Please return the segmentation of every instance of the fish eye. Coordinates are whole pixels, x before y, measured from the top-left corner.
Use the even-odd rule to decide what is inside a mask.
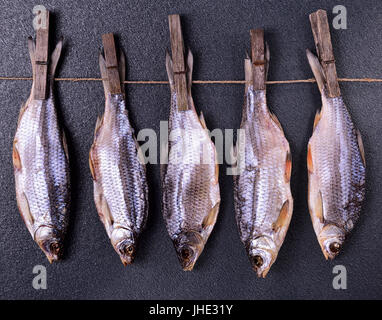
[[[60,247],[58,243],[54,242],[52,243],[51,243],[49,247],[50,247],[50,251],[54,253],[58,254],[60,250]]]
[[[134,249],[132,245],[131,245],[126,248],[126,252],[130,254],[134,251]]]
[[[120,252],[123,254],[132,255],[134,253],[134,249],[133,245],[129,245],[127,246],[123,247],[125,248],[121,248]]]
[[[341,245],[339,243],[335,242],[334,242],[330,244],[329,248],[332,253],[336,254],[340,251],[341,247]]]
[[[180,253],[182,258],[185,259],[185,260],[190,258],[191,254],[191,250],[187,248],[182,248],[181,252]]]
[[[257,255],[253,257],[253,262],[256,267],[260,268],[263,264],[263,260],[261,256]]]

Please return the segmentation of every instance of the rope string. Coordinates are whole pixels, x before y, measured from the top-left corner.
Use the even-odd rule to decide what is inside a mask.
[[[194,80],[192,84],[244,84],[247,82],[244,80]],[[266,84],[272,85],[275,84],[282,84],[305,83],[313,83],[317,81],[311,77],[310,79],[290,80],[266,81]],[[168,81],[145,80],[141,81],[129,80],[122,82],[126,84],[149,85],[167,85]],[[376,78],[338,78],[338,82],[366,82],[370,83],[377,82],[382,82],[382,79]],[[55,81],[68,81],[72,82],[91,81],[102,81],[102,78],[55,78]],[[11,80],[15,81],[22,80],[32,80],[32,77],[8,77],[0,76],[0,80]]]

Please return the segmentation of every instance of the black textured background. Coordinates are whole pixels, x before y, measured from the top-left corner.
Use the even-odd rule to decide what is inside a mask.
[[[92,181],[88,166],[88,151],[92,142],[96,118],[103,110],[104,98],[101,82],[57,82],[55,89],[62,121],[67,129],[72,167],[73,204],[65,258],[61,263],[49,265],[44,255],[32,240],[18,213],[15,200],[11,149],[20,105],[29,95],[31,81],[0,81],[0,298],[62,299],[263,299],[286,298],[382,298],[382,237],[381,193],[382,171],[382,128],[382,83],[341,83],[342,93],[357,125],[363,134],[367,161],[367,199],[362,216],[341,255],[333,262],[325,261],[315,236],[307,209],[306,146],[311,133],[315,111],[320,105],[320,97],[315,84],[268,85],[268,104],[281,121],[291,146],[293,157],[292,189],[295,200],[294,214],[287,236],[276,261],[266,279],[258,279],[252,271],[239,238],[234,218],[231,177],[225,175],[225,165],[221,166],[220,182],[222,203],[219,217],[209,241],[193,272],[183,273],[179,265],[160,212],[159,166],[148,165],[151,209],[147,228],[143,235],[135,265],[124,268],[112,247],[96,212],[92,196]],[[312,77],[305,55],[305,48],[314,49],[308,14],[320,8],[327,9],[331,23],[333,5],[344,4],[348,12],[348,30],[331,30],[339,77],[382,77],[381,61],[382,5],[381,1],[177,1],[41,1],[54,14],[55,40],[61,35],[65,37],[65,49],[57,77],[99,77],[97,55],[102,33],[115,32],[127,55],[129,80],[166,80],[164,60],[165,47],[169,47],[168,14],[181,13],[185,42],[193,51],[195,59],[194,80],[243,80],[243,60],[245,51],[249,46],[249,28],[263,27],[271,50],[270,80],[304,79]],[[27,36],[33,34],[32,22],[34,1],[8,1],[0,0],[0,76],[31,76],[31,70],[26,42]],[[244,87],[240,85],[193,85],[193,95],[198,109],[204,111],[208,128],[238,128],[240,121]],[[159,133],[159,121],[168,119],[170,97],[168,86],[131,85],[126,87],[131,120],[136,129],[152,128]],[[332,267],[338,264],[346,265],[348,273],[348,290],[337,291],[332,288]],[[38,264],[47,266],[48,289],[36,291],[32,286],[32,268]]]

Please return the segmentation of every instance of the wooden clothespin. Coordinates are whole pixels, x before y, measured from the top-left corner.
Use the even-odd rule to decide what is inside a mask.
[[[112,33],[102,34],[102,40],[104,51],[105,60],[107,69],[107,74],[109,85],[111,95],[112,94],[118,94],[122,93],[122,89],[119,71],[118,66],[118,62],[114,37]]]
[[[251,44],[251,58],[253,66],[253,86],[254,90],[266,90],[265,80],[266,82],[266,66],[267,62],[265,58],[264,32],[263,29],[250,30]]]
[[[34,69],[35,78],[34,89],[34,99],[38,100],[42,100],[46,99],[47,93],[48,80],[49,54],[49,11],[47,10],[40,14],[45,14],[46,23],[41,25],[41,26],[36,32],[35,62]],[[42,16],[41,19],[45,19]]]
[[[185,61],[184,49],[184,45],[181,28],[180,17],[179,15],[169,15],[168,20],[169,18],[170,39],[171,43],[172,55],[173,67],[174,79],[174,83],[177,95],[178,110],[180,111],[189,109],[187,87],[187,69]]]
[[[326,87],[329,97],[337,97],[341,95],[339,86],[338,82],[336,69],[332,46],[330,33],[327,15],[326,11],[321,9],[309,15],[317,53],[320,62],[326,79]]]

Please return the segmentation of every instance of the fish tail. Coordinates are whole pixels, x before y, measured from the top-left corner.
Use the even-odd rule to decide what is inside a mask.
[[[56,69],[58,64],[59,59],[61,55],[62,48],[63,42],[63,37],[61,37],[56,46],[50,57],[49,74],[50,78],[53,79],[55,74]]]
[[[266,62],[265,69],[266,69],[265,72],[265,81],[267,81],[268,77],[269,66],[270,58],[270,50],[269,46],[267,42],[265,42],[265,58]]]
[[[32,37],[30,35],[28,38],[28,49],[30,57],[33,73],[33,81],[35,78],[35,73],[34,75],[35,67],[35,52],[36,48],[35,47],[35,43]]]
[[[99,64],[101,75],[103,85],[105,94],[106,98],[110,92],[110,88],[109,84],[108,77],[106,62],[103,51],[101,50],[100,49],[99,56]],[[122,49],[119,49],[118,66],[119,75],[121,83],[121,89],[124,94],[124,88],[123,84],[125,80],[126,74],[126,60],[125,55]]]
[[[248,53],[246,53],[246,57],[244,61],[245,80],[246,84],[245,85],[245,92],[247,93],[249,86],[252,84],[253,80],[253,74],[252,63]]]
[[[190,49],[188,50],[187,61],[187,83],[188,95],[191,96],[192,77],[193,67],[193,55]]]
[[[317,82],[318,87],[320,92],[322,92],[326,82],[325,76],[321,65],[317,57],[308,49],[307,48],[306,52],[310,67],[311,67],[312,71]]]
[[[166,50],[166,68],[169,81],[170,88],[172,92],[175,91],[174,76],[173,68],[173,64],[172,59],[168,50]]]

